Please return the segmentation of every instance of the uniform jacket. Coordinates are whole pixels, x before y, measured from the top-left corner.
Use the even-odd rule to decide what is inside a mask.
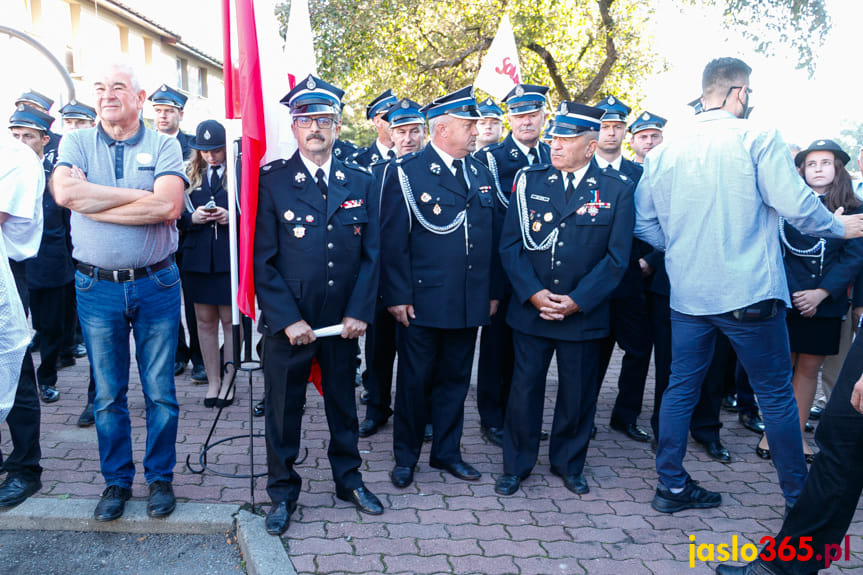
[[[516,173],[521,169],[530,165],[528,158],[515,143],[511,131],[502,142],[488,145],[475,153],[475,157],[491,169],[491,162],[487,155],[493,156],[497,172],[497,177],[500,189],[504,197],[508,198],[512,188]],[[550,163],[550,146],[542,141],[538,143],[538,152],[540,156],[540,163]],[[503,205],[504,212],[507,207]],[[496,170],[491,170],[493,174]]]
[[[633,236],[629,263],[623,278],[612,294],[611,298],[643,298],[644,283],[639,262],[639,259],[650,253],[653,249],[649,244]],[[633,183],[632,194],[644,170],[642,166],[632,161],[622,158],[619,172]]]
[[[229,226],[214,223],[200,224],[192,224],[191,220],[192,212],[187,208],[178,220],[178,228],[183,239],[181,244],[182,256],[182,271],[202,273],[226,273],[230,271],[229,239]],[[218,207],[228,209],[228,196],[222,180],[218,188],[214,190],[210,188],[207,167],[203,171],[201,185],[190,192],[189,197],[192,211],[200,206],[206,205],[212,197]]]
[[[332,159],[326,201],[299,157],[299,150],[288,160],[277,160],[261,168],[254,252],[255,287],[262,312],[261,333],[278,336],[289,325],[304,319],[313,329],[340,323],[345,316],[370,323],[373,319],[379,274],[379,253],[380,245],[377,197],[373,192],[371,176],[361,168]]]
[[[565,200],[562,173],[549,165],[526,167],[516,178],[516,190],[524,178],[524,207],[520,206],[518,199],[514,194],[504,223],[500,245],[501,261],[513,287],[513,299],[509,307],[507,321],[514,329],[531,335],[569,341],[580,341],[606,337],[609,332],[609,296],[624,274],[629,260],[634,222],[633,183],[613,169],[600,170],[592,161],[568,204]],[[554,293],[569,295],[582,310],[560,321],[543,320],[529,299],[544,288]],[[551,245],[546,250],[532,251],[525,247],[522,225],[528,226],[526,233],[538,245],[548,241]],[[590,210],[590,204],[598,201],[604,206]],[[558,235],[555,241],[547,240],[556,230]]]
[[[783,258],[790,294],[802,290],[823,288],[831,294],[819,304],[815,317],[843,317],[848,309],[848,288],[855,280],[863,267],[863,239],[848,240],[831,238],[826,238],[823,266],[818,255],[804,256],[797,256],[783,245]],[[819,238],[803,234],[786,222],[784,228],[787,241],[797,249],[807,249],[815,245]],[[792,308],[789,313],[798,314],[797,308]],[[861,213],[859,208],[848,213]]]
[[[413,304],[416,316],[412,323],[420,326],[448,329],[475,327],[489,323],[489,299],[500,299],[503,293],[503,276],[493,237],[496,214],[494,203],[495,186],[492,176],[485,166],[469,155],[463,159],[471,185],[467,193],[430,144],[421,151],[398,158],[387,167],[382,190],[382,264],[381,289],[386,307]],[[431,226],[445,226],[454,222],[461,211],[465,213],[465,222],[446,235],[434,233],[421,224],[412,208],[408,207],[408,195],[402,187],[399,174],[400,170],[406,175],[417,211]]]
[[[59,287],[73,281],[75,269],[71,254],[70,225],[70,211],[56,203],[48,188],[53,165],[47,157],[42,160],[45,171],[46,188],[42,196],[43,229],[39,250],[36,256],[26,260],[27,287],[31,289],[41,289]]]
[[[337,159],[344,162],[354,153],[359,149],[357,146],[350,142],[345,140],[337,139],[334,144],[332,150],[332,155]]]
[[[365,148],[359,148],[349,157],[348,161],[355,163],[363,167],[369,167],[374,164],[387,159],[386,157],[382,157],[377,146],[377,139],[371,145]]]
[[[184,161],[189,160],[192,150],[190,144],[195,141],[195,136],[179,131],[176,136],[181,146],[183,158]]]

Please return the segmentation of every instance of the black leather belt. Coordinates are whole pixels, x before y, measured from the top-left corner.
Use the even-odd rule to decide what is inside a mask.
[[[79,262],[76,265],[77,270],[83,274],[101,280],[122,283],[136,280],[142,278],[166,268],[173,264],[173,257],[169,257],[159,262],[145,267],[114,270],[105,269]]]

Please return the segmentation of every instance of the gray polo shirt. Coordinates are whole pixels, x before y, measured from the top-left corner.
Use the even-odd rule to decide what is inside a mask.
[[[177,139],[160,134],[147,128],[141,122],[138,132],[130,138],[121,141],[112,139],[99,124],[93,128],[74,131],[65,135],[61,141],[57,166],[78,167],[83,170],[89,182],[108,186],[153,191],[155,180],[161,176],[176,175],[189,183],[184,173],[181,148]],[[73,211],[71,215],[71,234],[74,259],[107,270],[143,267],[160,262],[176,251],[178,242],[176,223],[162,224],[125,225],[95,221],[82,214]]]

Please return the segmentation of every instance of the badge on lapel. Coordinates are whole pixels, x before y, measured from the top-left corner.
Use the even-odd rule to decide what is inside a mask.
[[[295,238],[300,239],[304,238],[306,232],[305,227],[301,225],[298,225],[294,227],[293,232]]]
[[[510,157],[513,159],[518,159],[519,155],[519,151],[515,148],[511,148],[509,152]]]
[[[291,210],[286,210],[283,215],[284,219],[287,221],[291,221],[294,219],[295,215],[293,211]]]
[[[439,215],[442,213],[442,209],[439,204],[435,204],[432,211],[433,211],[434,215]]]
[[[297,172],[295,175],[294,179],[296,183],[300,184],[304,182],[306,179],[305,173],[301,172]]]
[[[341,181],[345,181],[345,175],[341,170],[337,170],[335,173],[335,176],[337,180]]]
[[[432,198],[430,194],[426,192],[425,192],[420,196],[420,200],[424,203],[427,203],[431,201]]]
[[[435,175],[439,175],[441,171],[441,167],[439,164],[435,163],[431,163],[429,166],[430,171]]]

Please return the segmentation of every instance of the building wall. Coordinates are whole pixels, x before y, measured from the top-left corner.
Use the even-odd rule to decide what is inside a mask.
[[[181,128],[191,134],[199,122],[209,118],[224,119],[223,81],[221,68],[169,42],[156,32],[125,19],[103,7],[94,7],[89,1],[81,4],[71,0],[10,0],[15,4],[10,11],[9,26],[27,32],[47,47],[54,56],[67,68],[74,81],[77,99],[90,105],[96,104],[92,87],[93,77],[105,62],[125,60],[135,68],[143,88],[149,95],[164,83],[182,90],[189,96]],[[51,112],[56,117],[59,109],[68,99],[62,77],[41,54],[21,41],[4,37],[0,42],[0,73],[5,79],[0,85],[0,112],[6,104],[7,118],[12,112],[14,99],[22,92],[32,88],[55,99]],[[149,101],[144,108],[145,121],[153,118],[153,111]],[[178,58],[185,68],[185,75],[178,68]],[[183,30],[171,30],[182,37]],[[54,126],[55,130],[61,129],[58,121]],[[181,78],[186,82],[179,84]]]

